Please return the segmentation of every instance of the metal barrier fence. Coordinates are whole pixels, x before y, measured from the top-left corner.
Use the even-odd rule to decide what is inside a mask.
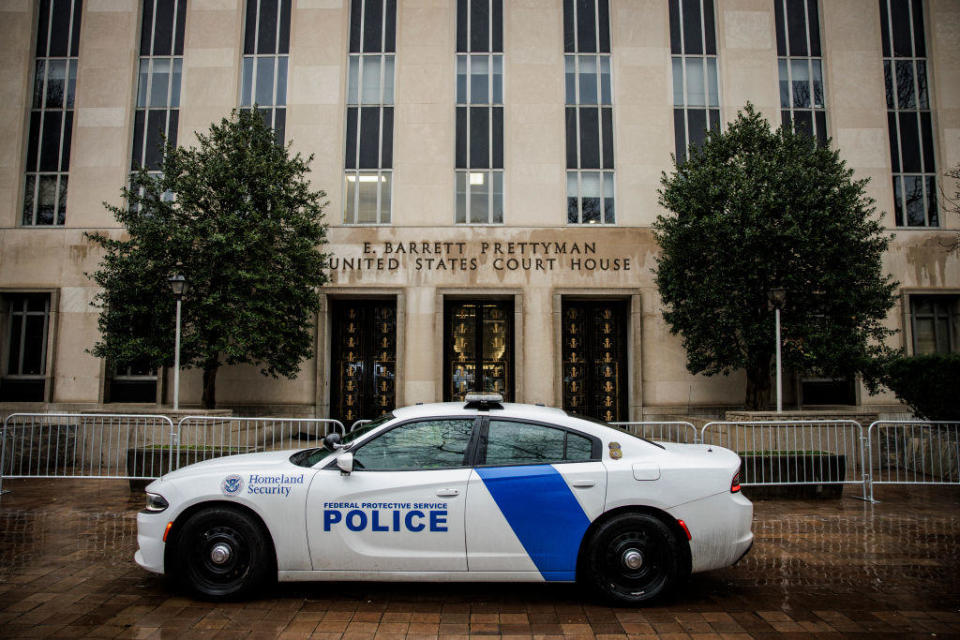
[[[870,499],[873,500],[873,485],[878,484],[944,485],[949,484],[960,484],[960,422],[906,420],[908,421],[878,421],[871,424],[867,432],[869,466],[867,483],[870,489]]]
[[[300,448],[319,446],[320,442],[333,428],[345,435],[346,429],[340,421],[328,419],[288,418],[246,418],[223,416],[186,416],[177,423],[176,442],[178,453],[178,467],[211,458],[243,453]]]
[[[0,451],[0,488],[4,477],[28,478],[47,477],[106,478],[144,479],[157,477],[170,470],[169,457],[162,454],[169,447],[175,435],[175,427],[168,417],[159,415],[34,413],[13,413],[4,421]],[[131,455],[131,451],[140,451],[140,455]]]
[[[651,440],[691,444],[699,443],[699,433],[694,425],[688,422],[678,421],[651,421],[649,422],[611,422],[610,425],[625,431],[633,435]]]
[[[847,484],[863,484],[866,498],[868,475],[865,464],[867,458],[863,428],[858,422],[845,420],[827,421],[798,420],[793,421],[717,422],[706,423],[701,432],[701,442],[731,449],[739,454],[742,461],[741,484],[748,486]]]
[[[5,418],[0,436],[0,491],[4,478],[72,477],[85,478],[150,479],[194,462],[231,454],[317,446],[331,430],[348,433],[343,423],[331,419],[186,416],[176,424],[164,415],[36,413],[14,413]],[[749,486],[786,485],[863,484],[864,498],[873,501],[873,484],[960,484],[960,423],[905,420],[878,420],[865,429],[853,420],[822,421],[798,420],[794,421],[709,422],[699,432],[693,424],[684,421],[610,423],[628,433],[653,440],[722,446],[737,452],[742,460],[741,484]],[[351,425],[351,431],[370,421],[360,420]]]
[[[4,478],[54,478],[59,477],[148,480],[195,462],[231,454],[314,446],[332,429],[345,433],[344,425],[335,419],[247,418],[196,416],[184,417],[175,425],[169,417],[161,415],[114,414],[15,413],[5,418],[0,436],[0,492]]]

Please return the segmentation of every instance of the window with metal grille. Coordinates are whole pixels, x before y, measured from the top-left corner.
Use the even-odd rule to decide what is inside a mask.
[[[609,9],[607,0],[564,0],[565,102],[567,173],[567,224],[615,224],[614,148],[610,54]]]
[[[240,103],[241,109],[252,110],[255,106],[266,124],[274,129],[279,143],[284,142],[291,5],[290,0],[247,0],[246,5],[244,46]]]
[[[152,173],[158,174],[162,160],[164,142],[175,146],[177,142],[182,70],[184,27],[187,0],[144,0],[141,32],[137,102],[134,121],[134,136],[131,163],[131,169],[145,168]]]
[[[68,178],[74,110],[79,34],[82,10],[82,0],[41,0],[39,8],[35,65],[31,108],[21,224],[25,226],[52,226],[65,224]]]
[[[936,227],[940,225],[936,195],[936,173],[934,141],[930,103],[922,0],[880,0],[882,43],[888,122],[894,193],[896,225],[910,227]]]
[[[503,16],[502,0],[457,0],[457,37],[456,140],[456,223],[498,224],[503,222]]]
[[[347,129],[346,134],[344,224],[387,224],[391,222],[394,81],[396,26],[396,0],[352,0],[351,6],[347,94]]]
[[[820,144],[825,144],[827,139],[826,118],[818,4],[818,0],[774,0],[777,29],[777,42],[779,73],[779,85],[782,125],[816,138]]]
[[[714,8],[713,0],[670,0],[669,11],[672,63],[675,139],[676,158],[680,162],[686,161],[688,148],[692,145],[699,146],[704,142],[707,128],[719,130],[720,126],[718,70]]]

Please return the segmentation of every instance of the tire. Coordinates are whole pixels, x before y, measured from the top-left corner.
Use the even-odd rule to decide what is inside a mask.
[[[193,514],[184,524],[177,538],[175,549],[176,580],[183,588],[202,599],[223,600],[242,598],[276,578],[270,575],[273,564],[271,548],[259,522],[245,512],[223,507],[210,507]]]
[[[665,523],[652,515],[635,513],[616,516],[598,526],[590,538],[582,567],[585,584],[605,599],[621,605],[634,605],[654,600],[668,591],[676,584],[682,572],[681,550],[677,538]]]

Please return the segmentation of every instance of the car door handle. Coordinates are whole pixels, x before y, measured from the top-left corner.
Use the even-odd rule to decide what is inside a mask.
[[[596,481],[590,480],[579,480],[572,483],[574,488],[591,488],[596,485]]]
[[[436,495],[440,497],[453,497],[459,495],[459,490],[455,489],[441,489],[437,491]]]

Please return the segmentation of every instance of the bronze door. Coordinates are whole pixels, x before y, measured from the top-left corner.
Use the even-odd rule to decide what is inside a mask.
[[[628,376],[626,346],[626,305],[624,301],[564,301],[562,306],[563,406],[565,410],[610,422],[627,420],[627,394]]]
[[[444,401],[463,401],[467,392],[480,392],[501,393],[505,401],[513,401],[513,302],[492,300],[454,300],[445,302],[444,361]]]
[[[394,301],[370,300],[339,300],[332,303],[331,418],[339,420],[349,429],[352,423],[360,419],[373,419],[395,408],[396,340],[396,305]]]

